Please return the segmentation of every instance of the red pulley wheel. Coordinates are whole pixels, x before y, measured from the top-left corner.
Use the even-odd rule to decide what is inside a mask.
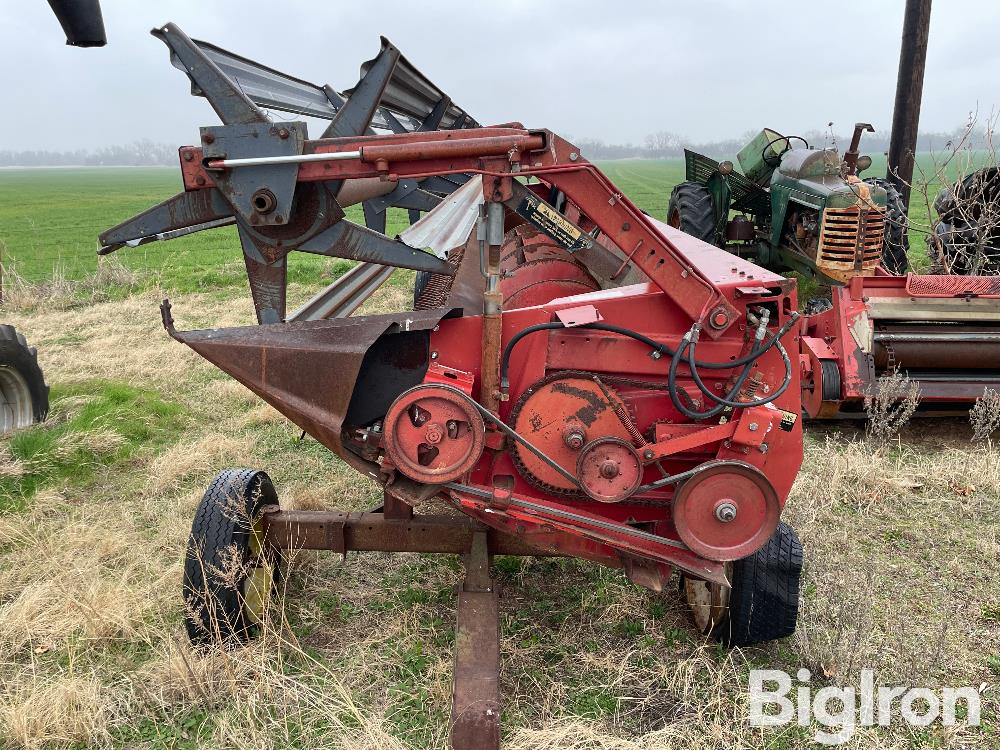
[[[739,462],[720,462],[710,466],[684,482],[675,493],[672,512],[674,524],[681,539],[692,551],[704,558],[717,561],[731,561],[750,556],[771,537],[778,525],[780,510],[777,494],[768,479],[755,467]]]
[[[388,459],[404,475],[416,481],[432,484],[441,484],[459,479],[475,465],[484,450],[485,424],[482,417],[463,395],[450,388],[431,384],[421,384],[403,393],[392,404],[383,423],[383,440]]]
[[[612,503],[624,500],[631,496],[640,486],[643,474],[643,466],[640,456],[633,446],[624,440],[616,438],[602,438],[592,441],[583,448],[577,461],[577,475],[583,490],[589,497],[600,502]]]

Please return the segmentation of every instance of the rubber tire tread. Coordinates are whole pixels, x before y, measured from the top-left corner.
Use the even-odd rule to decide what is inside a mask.
[[[667,219],[668,223],[676,208],[679,212],[680,230],[712,245],[718,245],[716,234],[716,219],[714,203],[711,193],[703,185],[693,182],[682,182],[673,188],[667,211]]]
[[[878,178],[866,178],[865,183],[885,189],[887,194],[887,210],[882,258],[881,264],[892,275],[905,275],[909,268],[909,261],[908,257],[909,245],[907,230],[907,212],[903,202],[902,197],[894,184],[884,179]]]
[[[787,637],[795,633],[800,589],[800,578],[803,561],[803,548],[794,530],[787,523],[781,522],[772,537],[753,555],[735,562],[733,569],[733,582],[728,616],[713,632],[713,636],[726,646],[747,646]]]
[[[218,573],[224,562],[224,551],[233,545],[241,556],[244,566],[250,561],[250,519],[254,518],[262,506],[278,504],[277,497],[271,481],[266,472],[245,468],[222,470],[208,486],[196,511],[186,549],[183,582],[184,619],[188,637],[193,645],[203,645],[220,642],[224,645],[237,645],[251,640],[256,635],[256,626],[246,618],[243,606],[242,582],[237,588],[227,585]],[[234,506],[247,509],[245,513],[234,514],[231,510]]]
[[[32,401],[32,411],[35,422],[41,422],[47,417],[49,409],[49,386],[45,383],[43,373],[38,363],[36,348],[28,346],[25,337],[10,324],[0,324],[0,364],[8,366],[16,370],[26,382]]]

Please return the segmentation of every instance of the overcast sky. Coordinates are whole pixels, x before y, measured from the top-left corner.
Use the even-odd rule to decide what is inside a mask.
[[[380,33],[387,36],[427,76],[484,124],[517,120],[574,137],[641,143],[651,131],[671,130],[694,142],[719,139],[768,125],[786,134],[824,128],[831,120],[840,134],[862,119],[886,130],[891,120],[904,0],[833,0],[823,3],[782,0],[633,1],[629,0],[356,1],[260,0],[102,0],[109,44],[102,49],[68,48],[45,0],[4,0],[0,5],[0,67],[4,72],[5,106],[0,122],[0,150],[91,148],[143,138],[180,145],[195,141],[198,126],[218,123],[205,101],[190,96],[186,77],[169,64],[166,47],[147,32],[171,20],[189,34],[307,80],[344,89],[356,83],[360,63],[378,54]],[[969,0],[937,0],[933,11],[920,129],[950,131],[978,107],[982,117],[1000,103],[1000,46],[996,42],[1000,3]]]

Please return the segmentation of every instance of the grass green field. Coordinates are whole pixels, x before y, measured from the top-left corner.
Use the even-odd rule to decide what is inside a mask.
[[[226,653],[193,650],[185,640],[180,586],[184,549],[195,509],[208,482],[225,466],[253,466],[270,472],[285,508],[367,510],[381,503],[379,487],[355,473],[241,386],[163,333],[157,306],[167,293],[185,329],[248,323],[253,315],[236,240],[228,229],[119,252],[133,275],[94,275],[96,234],[179,189],[173,169],[0,171],[0,234],[5,258],[26,280],[0,309],[0,318],[29,336],[52,387],[49,421],[0,439],[0,748],[15,750],[207,750],[216,748],[314,750],[441,750],[447,746],[458,561],[447,556],[301,553],[290,559],[280,601],[269,611],[263,639]],[[1000,575],[1000,452],[990,440],[972,442],[967,420],[941,420],[908,426],[890,440],[875,438],[856,424],[809,426],[805,461],[782,516],[797,529],[807,551],[798,628],[793,638],[729,652],[697,634],[679,597],[634,587],[619,572],[577,560],[497,558],[494,574],[501,585],[501,676],[504,750],[796,750],[816,747],[817,723],[754,730],[748,724],[747,682],[750,669],[811,670],[811,688],[858,685],[861,668],[872,668],[878,685],[985,686],[981,727],[858,727],[850,750],[985,750],[1000,747]],[[601,165],[638,206],[662,217],[670,186],[683,176],[680,162],[626,161]],[[291,273],[290,303],[303,299],[347,264],[307,257]],[[407,309],[411,275],[401,273],[361,309],[362,314]],[[78,280],[52,294],[52,277]]]
[[[94,272],[97,264],[97,234],[181,190],[178,172],[172,168],[122,168],[0,169],[0,246],[5,264],[31,283],[58,275],[75,280]],[[117,257],[130,268],[143,270],[147,283],[156,283],[171,291],[193,291],[243,283],[244,273],[235,228],[228,227],[162,243],[120,250]],[[644,210],[662,219],[672,186],[684,179],[683,160],[626,160],[601,162],[602,170]],[[314,281],[321,275],[347,269],[344,263],[294,253],[290,260],[290,281]],[[911,218],[915,231],[911,242],[913,258],[920,268],[924,263],[924,244],[920,229],[928,225],[927,205],[922,193],[915,190],[911,200]],[[389,234],[403,230],[406,214],[391,209],[388,225]],[[920,164],[928,173],[933,171],[931,155],[921,154]],[[884,160],[880,156],[868,174],[884,174]],[[351,207],[348,216],[360,222],[360,207]],[[936,182],[929,191],[932,199],[937,190]],[[956,161],[948,172],[960,169]]]

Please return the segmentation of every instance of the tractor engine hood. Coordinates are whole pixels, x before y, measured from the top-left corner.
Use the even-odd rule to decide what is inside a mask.
[[[835,149],[792,149],[783,154],[778,169],[784,176],[795,179],[821,179],[825,177],[837,177],[840,173],[841,157]]]
[[[821,202],[823,206],[833,208],[847,208],[861,201],[879,206],[886,206],[886,193],[883,187],[864,182],[856,177],[844,178],[841,174],[841,157],[835,149],[794,149],[786,152],[782,157],[780,165],[772,177],[771,188],[780,187],[792,190],[795,198],[801,199],[808,195]]]

